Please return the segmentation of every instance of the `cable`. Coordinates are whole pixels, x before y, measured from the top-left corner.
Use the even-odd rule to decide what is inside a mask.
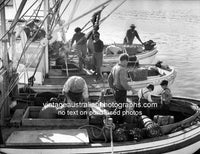
[[[63,0],[59,1],[58,0],[55,4],[56,7],[54,11],[53,15],[52,19],[53,17],[52,22],[49,29],[52,29],[55,21],[57,20],[55,19],[57,18],[55,18],[58,13],[59,15],[59,11],[57,10],[59,10],[61,5],[63,1]],[[56,24],[55,25],[58,23],[56,21]]]
[[[109,0],[105,2],[92,9],[81,15],[69,22],[68,22],[62,26],[61,26],[54,31],[57,32],[61,29],[76,21],[85,16],[93,11],[106,4],[110,2],[112,0]]]
[[[5,101],[10,93],[12,91],[20,78],[22,77],[22,74],[20,74],[19,77],[19,79],[17,77],[13,82],[9,87],[9,88],[5,94],[5,96],[2,101],[2,103],[0,107],[0,112],[2,108],[4,103],[5,103]],[[39,56],[42,51],[40,52],[39,52],[35,58],[34,60],[34,57],[32,61],[28,66],[28,67],[23,69],[22,72],[26,71],[27,69],[28,68],[29,68],[36,59],[38,59]]]
[[[69,5],[71,1],[72,0],[70,0],[65,7],[62,12],[60,16],[58,17],[57,21],[59,21],[65,11]],[[55,27],[54,25],[54,27],[53,30]]]
[[[94,125],[85,125],[78,128],[81,129],[85,127],[92,127],[92,135],[97,138],[101,136],[102,134],[104,137],[105,142],[107,142],[107,138],[104,131],[105,127],[101,128],[98,127]],[[95,128],[101,131],[99,135],[100,136],[96,136],[94,133],[93,127],[94,128]],[[91,140],[92,140],[92,139],[91,138]]]
[[[5,3],[6,0],[4,0],[3,2],[0,3],[1,8],[0,8],[0,12],[10,2],[10,0],[8,0],[7,2]],[[5,3],[5,4],[4,3]]]
[[[19,20],[31,9],[32,6],[33,8],[33,5],[38,1],[36,0],[31,6],[31,8],[30,6],[28,10],[27,8],[27,11],[16,21],[17,22],[12,25],[14,26],[11,26],[7,32],[0,38],[0,40],[1,42],[3,38],[14,28]]]

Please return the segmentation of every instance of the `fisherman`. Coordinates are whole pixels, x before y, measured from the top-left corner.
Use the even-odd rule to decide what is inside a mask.
[[[104,44],[102,40],[100,40],[100,33],[96,32],[93,35],[94,39],[93,44],[94,48],[94,52],[92,58],[94,66],[94,76],[95,74],[97,78],[95,79],[98,80],[102,79],[101,66],[102,68],[103,58],[103,52]]]
[[[132,45],[133,43],[133,41],[135,37],[139,40],[142,45],[143,45],[143,43],[140,38],[138,32],[134,29],[137,27],[133,24],[131,24],[130,27],[131,28],[127,30],[126,35],[124,39],[124,45]]]
[[[168,88],[168,81],[167,80],[163,80],[160,84],[160,85],[162,89],[161,93],[160,91],[161,99],[163,104],[169,104],[172,98],[171,90]]]
[[[72,105],[72,108],[67,108],[68,111],[72,111],[80,113],[71,117],[75,118],[85,117],[86,115],[82,115],[81,116],[80,111],[86,110],[84,108],[88,106],[74,106],[75,104],[82,105],[79,103],[88,103],[88,96],[89,98],[88,92],[88,88],[86,82],[82,77],[78,76],[71,76],[65,83],[63,87],[62,93],[65,95],[67,103]]]
[[[88,40],[87,46],[88,52],[89,57],[91,54],[92,56],[95,51],[94,50],[93,40],[94,42],[94,35],[95,33],[99,33],[98,30],[99,30],[99,26],[94,26],[93,30],[89,33],[87,38]]]
[[[138,91],[138,95],[140,102],[143,98],[145,101],[152,102],[153,102],[153,101],[151,97],[151,93],[154,89],[154,85],[150,84],[148,85],[144,88],[143,88]]]
[[[87,52],[87,40],[84,33],[81,32],[81,28],[80,27],[76,27],[78,28],[75,28],[75,33],[72,38],[71,45],[72,46],[75,40],[76,42],[75,50],[79,51],[78,52],[79,62],[79,67],[80,71],[83,71],[83,67],[85,64],[85,60]]]
[[[39,118],[46,119],[65,118],[76,119],[76,118],[80,119],[81,118],[85,118],[87,114],[87,112],[85,109],[87,108],[88,96],[88,89],[87,85],[85,81],[82,77],[78,76],[71,76],[66,82],[63,87],[63,88],[62,92],[65,98],[64,97],[64,102],[59,102],[59,97],[55,97],[50,99],[50,101],[44,105],[39,113]]]
[[[127,66],[129,58],[128,54],[124,53],[125,54],[121,54],[119,58],[119,63],[116,64],[112,69],[108,77],[108,81],[110,88],[112,88],[114,92],[114,96],[116,103],[121,104],[122,104],[126,103],[127,91],[131,90],[134,95],[136,92],[128,83],[128,77]],[[116,123],[123,123],[124,119],[122,116],[122,114],[118,115],[120,116],[117,116],[113,117],[113,121]],[[121,109],[121,113],[125,110],[125,107],[123,105]]]
[[[139,103],[143,106],[144,103],[152,103],[153,101],[151,95],[151,93],[154,89],[154,85],[150,84],[148,85],[144,88],[140,89],[138,92]],[[144,105],[143,110],[143,114],[146,114],[144,115],[150,116],[150,110],[147,105],[146,108]]]

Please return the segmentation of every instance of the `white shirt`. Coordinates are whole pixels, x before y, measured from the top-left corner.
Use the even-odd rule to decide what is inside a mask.
[[[138,92],[138,95],[139,99],[144,98],[142,99],[146,99],[150,102],[153,102],[151,96],[151,91],[149,91],[146,87],[142,89],[141,88]]]

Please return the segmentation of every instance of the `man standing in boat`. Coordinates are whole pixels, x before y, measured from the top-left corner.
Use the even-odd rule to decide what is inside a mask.
[[[133,43],[133,41],[135,37],[139,40],[142,45],[143,45],[143,43],[140,38],[138,32],[134,29],[137,27],[133,24],[131,24],[130,29],[127,30],[126,35],[124,39],[124,45],[132,45]]]
[[[75,40],[76,42],[75,50],[79,51],[78,52],[79,62],[79,67],[80,71],[83,71],[83,65],[85,65],[85,61],[87,50],[87,40],[84,33],[81,32],[81,28],[80,27],[76,27],[78,28],[75,28],[75,33],[72,38],[71,43],[71,47],[73,44]]]
[[[127,63],[128,65],[129,58],[128,54],[124,53],[125,54],[121,54],[119,58],[119,63],[116,64],[112,69],[108,77],[108,81],[110,88],[112,88],[114,91],[114,96],[116,103],[118,103],[122,104],[126,103],[127,91],[131,90],[133,94],[137,92],[128,84],[128,80]],[[113,121],[116,123],[123,123],[123,119],[122,114],[113,117]],[[121,114],[126,108],[122,105]]]
[[[168,88],[168,81],[167,80],[163,80],[160,84],[160,85],[162,89],[161,93],[160,91],[161,99],[163,104],[169,104],[172,98],[171,90]]]
[[[97,76],[97,80],[101,79],[102,78],[101,69],[103,61],[103,52],[104,44],[102,40],[100,40],[100,34],[99,32],[96,32],[93,34],[94,40],[93,39],[94,52],[92,57],[94,68],[95,73],[93,74]]]

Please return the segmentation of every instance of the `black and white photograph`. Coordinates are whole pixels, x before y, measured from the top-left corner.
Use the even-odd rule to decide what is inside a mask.
[[[200,0],[0,0],[0,154],[123,154],[200,154],[200,149],[200,30]]]

